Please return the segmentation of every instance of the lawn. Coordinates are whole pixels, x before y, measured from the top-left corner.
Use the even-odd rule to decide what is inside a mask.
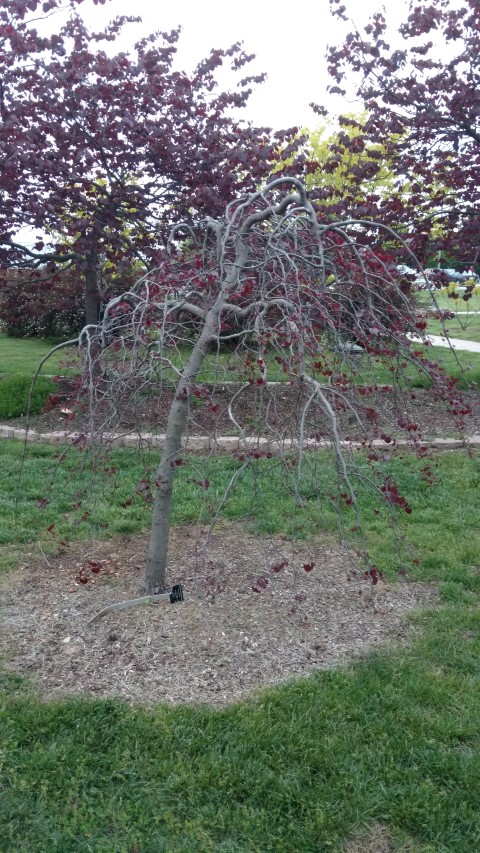
[[[23,375],[32,375],[37,369],[40,362],[48,353],[52,347],[56,345],[57,341],[51,342],[33,338],[12,338],[0,331],[0,376],[6,376],[18,374]],[[58,351],[46,362],[41,371],[42,375],[54,375],[61,374],[71,369],[70,361],[75,360],[75,348]]]
[[[428,292],[419,292],[416,297],[420,307],[433,309],[438,308],[454,313],[455,317],[442,322],[432,317],[428,317],[427,334],[444,336],[447,331],[449,338],[480,342],[480,312],[480,292],[474,293],[471,299],[467,302],[462,299],[454,300],[450,299],[445,292],[435,292],[435,304]],[[460,378],[463,385],[468,385],[474,382],[478,384],[480,380],[480,354],[461,351],[454,352],[438,347],[431,347],[429,351],[433,359],[443,366],[448,374]]]
[[[422,306],[435,308],[435,304],[442,310],[457,311],[472,311],[470,312],[480,311],[480,291],[475,292],[467,302],[461,296],[457,299],[453,299],[448,296],[447,291],[433,291],[433,296],[435,300],[434,304],[432,296],[428,291],[421,291],[417,292],[416,297],[417,302]]]
[[[36,371],[40,362],[58,342],[54,341],[45,341],[33,338],[11,338],[0,332],[0,376],[21,375],[33,375]],[[231,358],[228,353],[214,353],[206,359],[203,370],[199,377],[200,381],[209,382],[239,379],[237,374],[232,372],[230,364]],[[70,374],[78,369],[78,358],[76,352],[76,348],[74,346],[56,352],[46,361],[41,370],[42,375],[59,375]],[[273,381],[283,381],[285,376],[278,364],[272,359],[269,369],[270,374],[269,378]],[[188,350],[184,348],[170,355],[172,362],[177,368],[181,368],[188,355]],[[176,376],[175,372],[166,367],[162,374],[164,379],[173,381]]]
[[[131,708],[113,701],[38,702],[27,684],[6,672],[0,721],[2,752],[0,815],[2,830],[0,850],[119,853],[225,853],[342,850],[349,836],[377,823],[389,829],[392,850],[447,853],[480,850],[480,535],[480,458],[451,453],[432,460],[433,485],[417,477],[426,460],[393,459],[391,469],[414,512],[401,516],[395,533],[367,490],[359,488],[372,559],[392,578],[405,569],[408,578],[438,583],[443,606],[416,617],[417,632],[411,643],[372,655],[345,670],[329,671],[265,692],[254,700],[221,711],[181,707]],[[116,473],[80,471],[78,456],[58,472],[56,488],[47,493],[44,479],[52,474],[54,449],[31,444],[21,471],[22,448],[15,442],[0,443],[0,476],[4,485],[0,506],[3,551],[8,561],[34,549],[36,539],[57,544],[59,538],[142,529],[148,525],[150,509],[139,497],[126,512],[121,505],[145,470],[145,464],[127,450],[117,450],[109,464]],[[242,518],[259,532],[292,532],[292,494],[276,460],[254,462],[221,513],[226,518]],[[194,521],[214,506],[239,463],[220,456],[204,462],[194,458],[180,468],[175,495],[175,523]],[[296,533],[307,537],[321,528],[333,536],[336,518],[330,501],[322,501],[314,482],[319,476],[323,493],[334,490],[333,471],[320,453],[310,461],[297,510]],[[192,481],[201,475],[210,478],[209,496]],[[36,502],[46,496],[50,501],[42,510]],[[347,530],[352,518],[347,507],[344,521]],[[72,511],[72,499],[83,504]]]
[[[425,357],[435,362],[444,369],[447,375],[457,378],[459,387],[468,388],[480,384],[480,353],[474,353],[435,346],[429,346],[424,348]],[[379,384],[391,384],[393,376],[386,365],[373,363],[363,374],[362,382],[375,382]],[[399,370],[402,379],[407,379],[411,387],[427,387],[431,385],[430,379],[414,366],[409,364]],[[427,331],[434,335],[440,333],[431,329],[429,324]],[[420,349],[424,345],[418,345]]]
[[[472,313],[468,315],[457,314],[454,318],[447,320],[442,324],[440,321],[433,319],[428,319],[428,332],[431,334],[444,336],[445,330],[451,338],[459,338],[472,341],[480,342],[480,314]]]
[[[40,361],[50,351],[51,343],[34,339],[13,339],[0,332],[0,378],[17,374],[24,375],[33,375]],[[430,347],[427,355],[442,365],[449,374],[460,378],[462,383],[466,385],[480,381],[480,353],[454,353],[439,347]],[[233,381],[239,381],[238,370],[238,363],[234,364],[230,353],[213,353],[206,360],[198,381],[207,383]],[[56,352],[43,366],[41,371],[42,375],[73,374],[78,364],[74,348]],[[391,374],[387,367],[364,356],[357,365],[358,375],[354,381],[367,384],[374,382],[390,384]],[[289,381],[279,365],[272,356],[268,364],[268,381]],[[415,368],[409,366],[401,372],[408,377],[414,386],[423,386],[429,382]],[[171,356],[173,363],[180,369],[188,353],[184,350]],[[173,370],[166,368],[162,373],[164,381],[174,381],[175,375]],[[428,330],[435,335],[440,325],[430,320]],[[455,327],[449,322],[448,328],[452,331]],[[468,338],[469,332],[459,336]]]
[[[25,453],[22,442],[2,440],[0,444],[0,477],[3,487],[0,497],[0,565],[8,563],[12,548],[30,550],[38,539],[45,550],[55,550],[61,540],[75,540],[137,532],[148,529],[151,507],[138,487],[151,475],[158,455],[140,455],[133,449],[116,449],[103,464],[96,463],[94,469],[73,449],[64,463],[57,464],[58,448],[34,443],[27,445]],[[412,561],[423,548],[423,560],[435,560],[440,530],[442,534],[442,560],[437,566],[469,565],[480,550],[480,539],[477,522],[480,498],[474,489],[480,485],[480,466],[477,458],[459,455],[440,456],[429,464],[438,483],[432,486],[418,472],[425,467],[425,460],[417,460],[407,454],[392,459],[387,470],[395,479],[401,494],[411,494],[412,515],[400,514],[396,528],[391,529],[389,513],[369,487],[381,464],[349,466],[361,501],[366,535],[373,560],[392,576],[397,570],[406,566],[418,576],[421,571]],[[330,496],[336,492],[334,465],[327,453],[311,453],[306,456],[299,503],[295,495],[295,473],[287,472],[279,460],[255,459],[244,471],[241,462],[229,456],[186,457],[175,478],[173,524],[186,524],[211,517],[223,502],[220,514],[225,519],[244,519],[258,533],[293,533],[304,538],[315,533],[319,526],[337,536],[338,517]],[[343,507],[343,523],[346,530],[354,525],[355,517],[352,508]],[[223,497],[231,478],[243,469],[236,487],[224,503]],[[198,485],[206,478],[209,484],[207,491]],[[404,547],[399,547],[399,536],[405,538]],[[458,538],[461,528],[463,532],[460,544]]]

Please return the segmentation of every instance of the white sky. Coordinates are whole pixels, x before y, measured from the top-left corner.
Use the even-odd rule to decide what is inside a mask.
[[[308,106],[311,101],[325,104],[334,112],[357,107],[326,95],[326,88],[330,81],[326,69],[325,54],[327,43],[339,43],[346,28],[330,15],[328,0],[301,0],[297,3],[278,0],[242,0],[238,3],[215,0],[181,0],[166,3],[159,0],[109,0],[103,5],[94,6],[92,0],[86,0],[77,8],[92,29],[102,29],[103,25],[118,15],[139,15],[143,20],[143,24],[128,24],[126,30],[127,36],[117,43],[117,48],[125,50],[143,35],[158,30],[169,30],[181,24],[182,31],[176,67],[188,72],[214,48],[225,48],[237,41],[243,41],[246,52],[256,54],[256,60],[243,69],[245,74],[267,72],[268,80],[256,88],[243,115],[257,125],[285,128],[295,125],[315,128],[321,121]],[[357,26],[365,23],[370,13],[385,6],[387,20],[396,22],[404,17],[407,0],[343,0]]]

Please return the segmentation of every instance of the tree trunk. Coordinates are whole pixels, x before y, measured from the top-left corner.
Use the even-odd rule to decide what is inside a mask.
[[[98,266],[99,260],[97,252],[93,252],[87,259],[85,274],[85,317],[87,325],[94,325],[98,324],[100,303],[100,293],[98,285]]]
[[[195,382],[211,343],[218,335],[220,317],[231,290],[236,286],[240,270],[244,268],[248,259],[249,252],[242,233],[235,243],[235,263],[231,265],[214,303],[206,315],[202,331],[194,345],[191,354],[183,371],[182,378],[177,385],[174,399],[169,414],[166,431],[165,444],[159,467],[156,473],[156,490],[153,507],[153,513],[148,556],[144,582],[146,594],[158,594],[166,591],[166,567],[174,476],[188,415],[188,409],[192,386]],[[253,216],[244,224],[244,234],[248,229],[248,223],[256,221]]]
[[[178,457],[187,421],[191,388],[201,368],[210,344],[213,339],[221,304],[220,299],[207,316],[203,331],[195,344],[180,381],[176,387],[175,396],[169,414],[166,431],[165,444],[160,463],[156,473],[156,489],[153,507],[152,523],[147,563],[144,582],[146,594],[158,594],[166,591],[166,568],[174,476],[177,467]]]

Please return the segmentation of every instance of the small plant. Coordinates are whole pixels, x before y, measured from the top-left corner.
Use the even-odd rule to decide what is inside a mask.
[[[49,396],[54,390],[54,386],[50,378],[38,377],[32,390],[29,407],[30,392],[32,381],[31,376],[17,375],[0,380],[0,418],[5,419],[17,417],[28,414],[38,414],[44,406]]]

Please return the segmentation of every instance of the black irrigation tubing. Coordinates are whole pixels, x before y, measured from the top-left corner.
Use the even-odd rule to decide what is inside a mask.
[[[177,584],[172,587],[171,592],[155,594],[138,598],[121,601],[107,606],[88,621],[87,626],[94,624],[110,612],[121,610],[146,604],[157,603],[161,601],[166,601],[172,604],[184,601],[185,597],[183,592],[183,588],[181,584]]]

